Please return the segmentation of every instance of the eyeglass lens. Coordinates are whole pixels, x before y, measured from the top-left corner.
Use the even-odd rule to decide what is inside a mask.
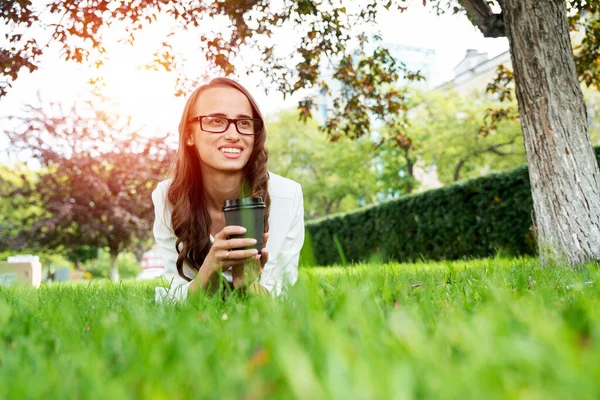
[[[204,117],[202,120],[201,129],[209,132],[220,133],[225,131],[229,125],[229,121],[225,118],[217,117],[212,117]],[[255,121],[251,119],[243,119],[235,121],[237,129],[240,133],[247,134],[254,134],[257,127]]]

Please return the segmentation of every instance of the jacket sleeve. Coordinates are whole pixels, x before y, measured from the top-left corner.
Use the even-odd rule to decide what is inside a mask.
[[[160,287],[155,287],[155,298],[158,303],[167,300],[173,301],[186,299],[188,292],[189,282],[182,278],[179,274],[176,267],[176,262],[178,255],[175,245],[176,241],[176,237],[172,229],[171,222],[171,217],[166,206],[167,202],[166,198],[167,196],[166,189],[164,184],[159,184],[152,194],[152,199],[155,211],[155,219],[153,227],[153,233],[157,244],[159,248],[159,253],[163,260],[165,267],[165,271],[163,275],[170,284],[170,288]],[[189,273],[186,269],[184,266],[184,272]]]
[[[303,197],[301,185],[297,184],[296,190],[293,201],[293,213],[291,225],[286,235],[281,249],[274,260],[269,259],[262,274],[260,284],[272,293],[279,296],[284,290],[286,285],[293,285],[297,281],[298,273],[298,266],[300,251],[303,245],[305,232],[304,227],[304,218]]]

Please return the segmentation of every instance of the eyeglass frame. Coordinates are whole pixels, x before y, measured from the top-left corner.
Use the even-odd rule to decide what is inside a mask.
[[[199,122],[200,124],[200,129],[205,132],[210,133],[217,134],[224,133],[229,127],[233,123],[235,127],[237,132],[242,135],[255,136],[259,134],[263,127],[264,123],[261,119],[249,118],[246,117],[242,118],[228,118],[223,116],[207,115],[200,115],[188,119],[186,123]],[[228,122],[224,129],[220,132],[208,131],[202,128],[202,120],[207,117],[224,119]],[[246,121],[249,120],[254,121],[256,124],[258,121],[260,127],[256,133],[244,133],[240,131],[237,125],[237,121]]]

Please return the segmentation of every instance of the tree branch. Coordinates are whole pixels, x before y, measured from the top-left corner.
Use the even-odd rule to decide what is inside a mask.
[[[459,161],[455,167],[453,177],[454,181],[458,181],[460,176],[460,172],[465,163],[470,159],[485,153],[490,152],[500,156],[504,156],[509,155],[514,153],[507,153],[500,151],[500,148],[508,145],[513,144],[516,139],[515,137],[507,142],[491,145],[483,149],[472,152],[461,159]]]
[[[493,38],[505,36],[505,28],[502,14],[494,14],[485,0],[458,0],[467,13],[472,23],[477,26],[485,37],[491,37]]]

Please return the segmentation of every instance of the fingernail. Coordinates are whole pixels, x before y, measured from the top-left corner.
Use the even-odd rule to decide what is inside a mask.
[[[252,246],[253,245],[257,243],[257,240],[255,239],[251,239]]]
[[[242,233],[246,233],[247,229],[243,227],[241,227],[240,232]]]
[[[254,249],[253,250],[254,254],[258,254],[258,250]]]

